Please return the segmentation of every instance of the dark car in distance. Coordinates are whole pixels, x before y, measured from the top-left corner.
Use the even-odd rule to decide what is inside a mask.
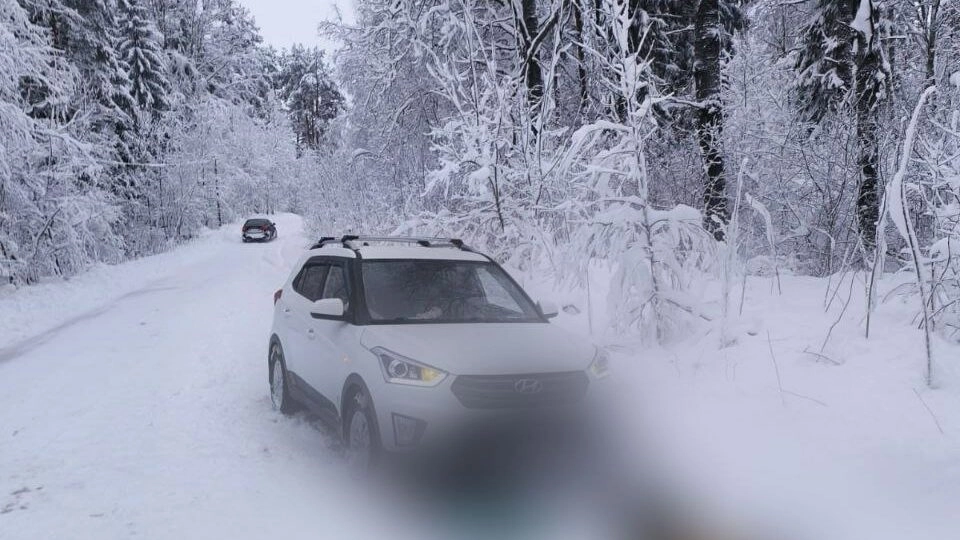
[[[277,234],[276,225],[268,219],[258,218],[253,218],[248,220],[243,224],[242,231],[242,240],[244,243],[249,242],[261,242],[270,241],[276,238]]]

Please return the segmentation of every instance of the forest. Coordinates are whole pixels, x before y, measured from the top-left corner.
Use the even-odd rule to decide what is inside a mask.
[[[217,227],[254,212],[270,213],[316,200],[313,181],[320,153],[331,142],[325,137],[329,122],[343,110],[344,100],[333,81],[322,51],[300,47],[280,52],[265,45],[249,12],[235,0],[194,2],[181,0],[3,0],[0,4],[0,254],[0,281],[16,285],[33,283],[47,276],[71,276],[98,262],[112,263],[160,251],[197,235],[202,227]]]
[[[872,303],[877,277],[888,271],[912,276],[900,293],[912,297],[923,327],[954,340],[960,333],[960,39],[960,1],[945,0],[357,0],[355,21],[319,22],[318,32],[341,45],[331,57],[309,46],[280,50],[265,45],[249,12],[237,0],[1,0],[0,21],[0,280],[17,286],[155,252],[253,212],[291,211],[304,215],[316,233],[399,232],[461,237],[511,267],[581,287],[597,264],[610,270],[610,306],[617,329],[668,339],[691,321],[724,318],[737,283],[747,275],[855,275]],[[720,298],[705,299],[699,285],[706,275],[722,285]]]

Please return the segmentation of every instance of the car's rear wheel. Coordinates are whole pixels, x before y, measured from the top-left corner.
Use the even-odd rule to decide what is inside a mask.
[[[348,467],[354,475],[363,475],[367,473],[376,465],[381,454],[380,438],[370,399],[363,390],[356,390],[348,402],[347,413],[344,417],[344,443]]]
[[[279,343],[275,342],[270,346],[270,377],[271,399],[274,408],[285,414],[291,414],[296,410],[296,406],[290,395],[288,382],[289,378],[286,371],[282,348]]]

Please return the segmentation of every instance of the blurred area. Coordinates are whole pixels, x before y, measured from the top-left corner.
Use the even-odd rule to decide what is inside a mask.
[[[774,540],[789,538],[748,519],[748,514],[737,517],[710,507],[692,488],[688,491],[669,465],[664,467],[654,443],[619,429],[625,419],[622,399],[611,395],[607,401],[531,410],[502,412],[464,425],[456,432],[412,453],[381,455],[374,469],[354,476],[363,486],[364,503],[386,509],[383,515],[404,538],[562,540]]]

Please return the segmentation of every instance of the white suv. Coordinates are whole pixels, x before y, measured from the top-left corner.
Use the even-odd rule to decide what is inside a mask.
[[[269,347],[269,373],[273,405],[286,414],[303,405],[339,425],[352,463],[366,467],[384,450],[395,452],[424,446],[430,439],[463,425],[466,420],[498,412],[559,407],[585,402],[592,381],[606,376],[607,360],[601,350],[547,322],[558,313],[554,306],[535,303],[498,264],[453,239],[347,237],[323,239],[300,258],[284,287],[276,292],[274,318]]]

